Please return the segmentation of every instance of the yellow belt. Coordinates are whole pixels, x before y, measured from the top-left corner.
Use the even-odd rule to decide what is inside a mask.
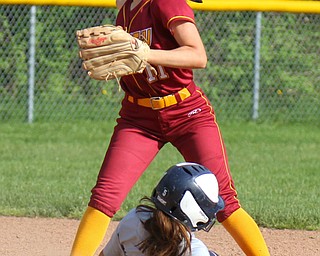
[[[162,97],[140,98],[136,99],[128,94],[128,101],[132,103],[135,103],[140,106],[151,108],[154,110],[157,110],[174,105],[181,101],[182,101],[192,95],[191,94],[190,91],[186,88],[184,88],[176,93],[180,96],[180,101],[175,94],[168,95],[163,97]]]

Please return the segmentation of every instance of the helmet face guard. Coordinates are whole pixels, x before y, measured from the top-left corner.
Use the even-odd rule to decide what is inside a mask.
[[[205,223],[205,225],[198,230],[204,230],[205,232],[209,232],[214,225],[216,221],[216,217],[212,219],[207,223]],[[215,211],[217,212],[223,209],[224,207],[224,203],[223,199],[219,196],[219,201],[216,206]]]
[[[157,208],[186,225],[192,231],[204,230],[208,232],[214,224],[216,219],[216,213],[224,208],[224,203],[222,199],[218,194],[218,184],[215,175],[203,166],[192,163],[183,163],[170,167],[154,190],[151,198]]]

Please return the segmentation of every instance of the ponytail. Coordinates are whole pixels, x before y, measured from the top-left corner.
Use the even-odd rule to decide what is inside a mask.
[[[145,201],[150,204],[141,204],[137,206],[137,212],[148,212],[153,213],[151,217],[143,223],[144,227],[150,235],[144,240],[137,245],[137,246],[142,253],[147,256],[181,256],[185,255],[187,251],[191,252],[191,233],[187,227],[177,220],[167,215],[163,212],[150,203],[152,203],[149,197],[145,197],[140,200]]]

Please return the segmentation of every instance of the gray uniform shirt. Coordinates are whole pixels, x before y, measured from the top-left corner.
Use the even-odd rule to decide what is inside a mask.
[[[135,246],[148,237],[149,233],[145,230],[141,221],[144,221],[150,218],[151,213],[145,212],[136,212],[136,209],[132,209],[120,222],[111,237],[109,241],[103,250],[104,256],[143,256],[140,250]],[[191,246],[191,256],[209,256],[209,252],[208,249],[201,240],[197,239],[192,233]]]

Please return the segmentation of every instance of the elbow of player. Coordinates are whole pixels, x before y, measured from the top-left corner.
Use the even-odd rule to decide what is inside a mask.
[[[206,68],[207,63],[208,59],[207,61],[207,57],[206,55],[202,57],[201,56],[198,60],[198,63],[197,68],[202,69]]]
[[[207,64],[208,61],[206,57],[205,57],[203,62],[202,65],[203,63],[202,68],[206,68]]]

